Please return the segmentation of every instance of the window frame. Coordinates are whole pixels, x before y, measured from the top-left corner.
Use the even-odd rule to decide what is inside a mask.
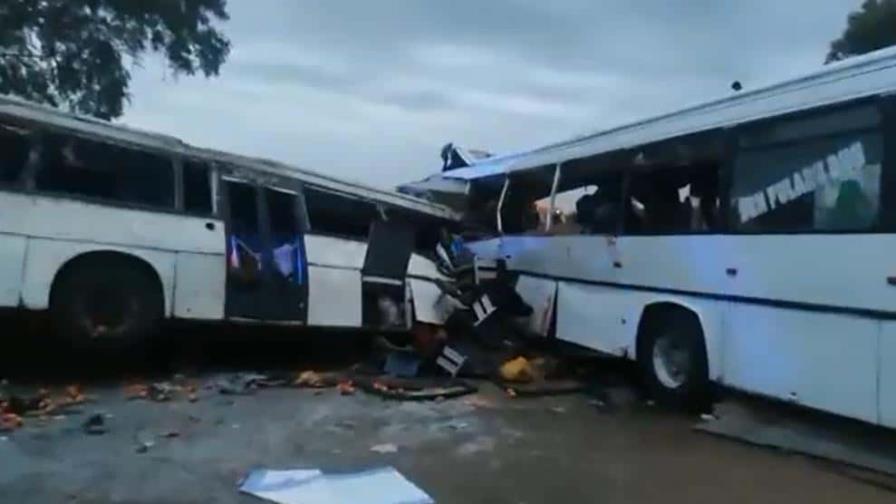
[[[765,235],[844,235],[867,234],[888,234],[896,231],[894,213],[896,202],[888,202],[888,195],[896,189],[887,187],[887,181],[894,178],[893,154],[896,149],[896,138],[887,132],[896,133],[896,115],[896,108],[892,104],[894,99],[878,95],[867,97],[763,119],[747,123],[743,123],[732,129],[733,140],[724,178],[726,185],[722,194],[722,208],[726,234],[738,236]],[[734,191],[734,171],[740,154],[744,152],[753,152],[801,146],[808,142],[841,138],[845,135],[861,135],[870,133],[880,135],[881,143],[881,173],[877,223],[872,227],[859,230],[854,229],[838,230],[814,229],[790,230],[750,230],[738,229],[731,207]],[[880,118],[879,125],[844,129],[837,131],[754,145],[745,148],[740,145],[741,137],[746,129],[765,128],[782,121],[797,121],[867,106],[876,108]]]
[[[301,206],[303,210],[302,223],[304,227],[303,233],[312,235],[323,236],[358,242],[367,242],[369,234],[370,226],[367,226],[367,232],[362,236],[351,235],[329,231],[323,231],[315,228],[314,218],[308,205],[308,195],[309,191],[324,193],[338,197],[357,201],[371,206],[375,213],[374,220],[381,214],[382,204],[373,200],[354,195],[350,193],[345,192],[319,185],[305,183],[301,183]]]
[[[126,142],[112,141],[103,137],[96,137],[76,131],[60,128],[38,125],[33,127],[33,137],[41,153],[34,169],[24,175],[18,187],[11,187],[4,185],[3,188],[18,189],[23,193],[36,196],[86,203],[115,208],[144,211],[185,216],[190,216],[178,209],[178,181],[176,163],[177,155],[171,152]],[[83,195],[75,193],[42,189],[37,186],[37,178],[46,165],[46,158],[47,138],[51,135],[57,135],[116,148],[140,152],[158,157],[167,161],[170,167],[172,180],[171,193],[172,197],[170,206],[161,206],[117,199]]]

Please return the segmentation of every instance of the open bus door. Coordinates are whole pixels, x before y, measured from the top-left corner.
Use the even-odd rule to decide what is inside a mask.
[[[300,192],[260,187],[250,183],[225,179],[225,192],[227,227],[227,271],[225,313],[228,318],[238,318],[306,323],[307,318],[307,264],[305,259]]]

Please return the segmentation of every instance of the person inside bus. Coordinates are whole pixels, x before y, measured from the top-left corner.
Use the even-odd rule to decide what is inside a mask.
[[[618,231],[618,220],[621,204],[620,197],[621,191],[617,189],[615,184],[607,183],[595,189],[593,193],[584,195],[576,201],[576,222],[581,225],[585,234],[612,234]]]

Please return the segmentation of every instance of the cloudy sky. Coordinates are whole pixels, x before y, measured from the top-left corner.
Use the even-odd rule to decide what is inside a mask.
[[[149,59],[134,75],[131,104],[123,119],[126,124],[173,134],[195,144],[281,160],[295,165],[384,187],[420,178],[440,168],[439,150],[447,141],[500,153],[523,149],[620,124],[727,94],[735,78],[748,89],[821,67],[829,41],[841,33],[848,12],[858,7],[858,0],[228,0],[231,20],[222,27],[233,42],[233,52],[218,79],[172,78],[158,62]]]

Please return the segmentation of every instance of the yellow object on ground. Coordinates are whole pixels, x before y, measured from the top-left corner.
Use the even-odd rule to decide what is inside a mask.
[[[533,381],[535,377],[533,368],[530,362],[524,357],[521,356],[504,363],[500,368],[500,374],[503,380],[514,382],[529,382]]]

